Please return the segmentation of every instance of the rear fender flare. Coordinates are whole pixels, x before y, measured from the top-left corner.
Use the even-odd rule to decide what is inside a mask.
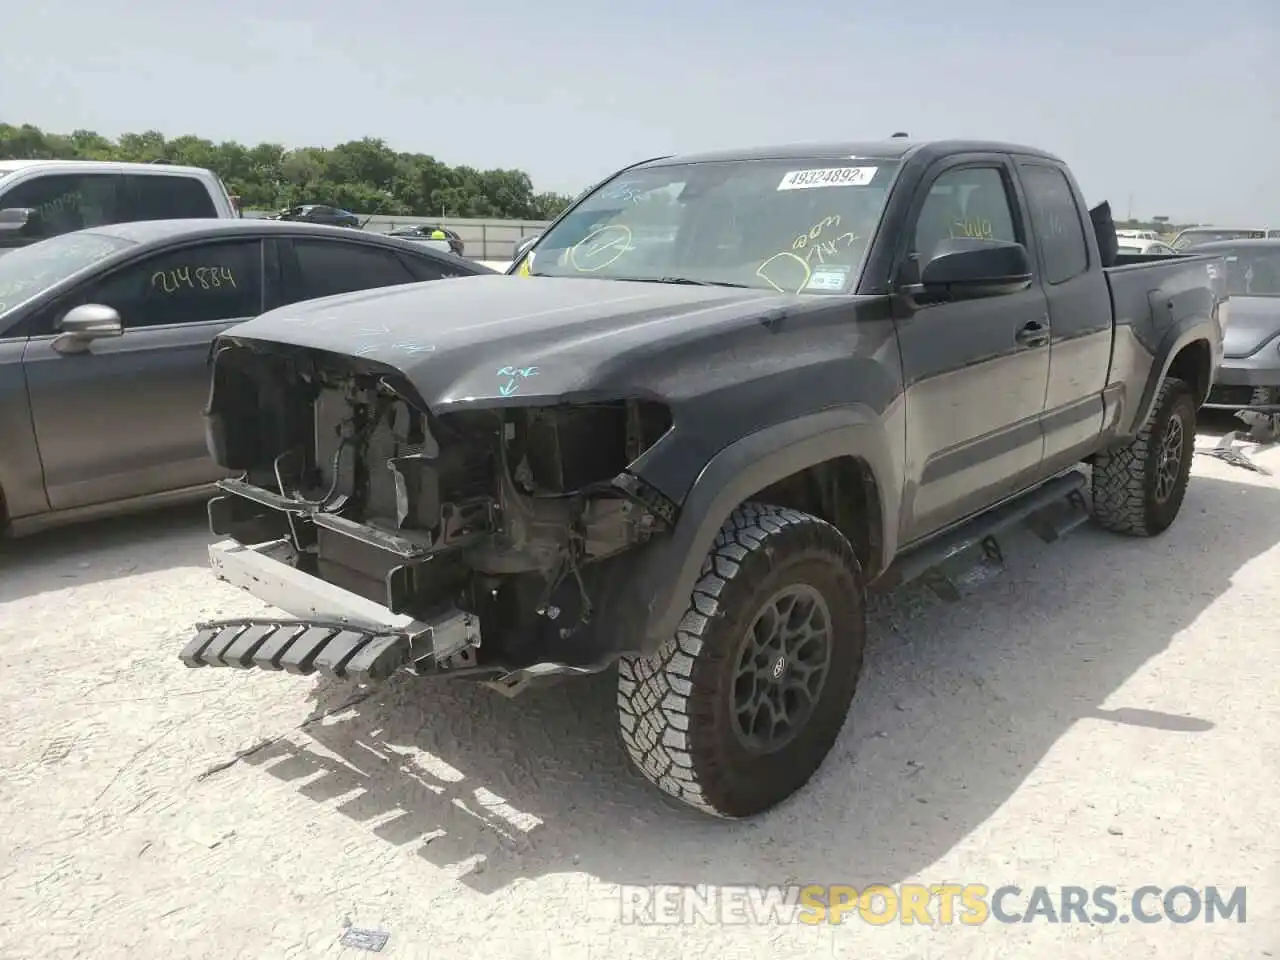
[[[868,406],[851,404],[771,426],[736,441],[716,454],[699,474],[684,501],[673,532],[641,549],[628,576],[631,603],[623,603],[623,610],[637,627],[643,622],[643,634],[620,623],[621,633],[639,641],[640,652],[650,654],[675,633],[686,611],[704,561],[720,529],[735,507],[770,485],[808,467],[842,456],[854,456],[869,465],[881,497],[881,569],[896,550],[898,514],[901,492],[891,479],[901,472],[894,469],[888,439],[880,417]]]
[[[1205,372],[1204,392],[1206,397],[1221,359],[1221,350],[1213,354],[1214,332],[1210,323],[1205,318],[1186,318],[1166,332],[1158,347],[1133,420],[1129,424],[1124,437],[1130,438],[1138,433],[1150,417],[1160,385],[1165,380],[1176,357],[1184,348],[1198,341],[1204,341],[1210,349],[1209,370]]]

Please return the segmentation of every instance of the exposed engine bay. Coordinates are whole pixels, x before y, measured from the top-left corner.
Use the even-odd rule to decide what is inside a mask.
[[[219,464],[244,476],[219,483],[225,495],[209,506],[213,530],[245,544],[287,539],[298,569],[399,613],[423,619],[451,607],[477,616],[482,627],[479,658],[506,669],[549,660],[571,663],[589,660],[591,645],[582,639],[612,580],[609,561],[667,527],[675,508],[626,469],[670,428],[670,414],[661,404],[635,399],[548,406],[507,406],[433,414],[394,371],[377,364],[296,348],[223,346],[217,357],[207,420],[209,447]]]

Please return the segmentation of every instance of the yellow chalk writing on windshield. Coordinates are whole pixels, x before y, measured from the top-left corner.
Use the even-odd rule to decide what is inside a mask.
[[[778,292],[799,293],[807,284],[811,275],[811,268],[806,260],[789,251],[781,251],[762,262],[755,273]],[[764,271],[777,261],[783,266],[789,261],[798,264],[803,275],[798,284],[783,286]],[[771,271],[776,275],[780,272],[776,269]]]
[[[841,218],[837,215],[832,215],[824,218],[810,228],[807,232],[799,234],[792,243],[792,250],[798,250],[803,249],[813,241],[817,241],[827,227],[839,226]]]
[[[838,228],[841,223],[840,215],[830,215],[818,221],[808,230],[797,235],[793,240],[791,246],[792,255],[797,256],[799,251],[805,251],[803,259],[808,265],[816,261],[820,264],[826,263],[829,256],[834,256],[842,249],[849,249],[860,237],[852,231],[847,231],[833,238],[822,236],[830,228]],[[761,270],[778,255],[761,264]]]
[[[223,287],[237,288],[233,270],[225,266],[183,266],[156,272],[150,277],[151,287],[167,294],[173,294],[182,289],[211,290]]]
[[[569,250],[569,262],[578,272],[596,272],[614,263],[631,248],[632,232],[629,227],[621,224],[604,225],[591,231]],[[586,266],[579,260],[587,261]]]
[[[809,247],[809,251],[806,255],[806,260],[812,262],[815,256],[820,264],[825,263],[827,256],[835,256],[840,248],[848,249],[859,237],[851,232],[847,232],[833,239],[819,241]]]

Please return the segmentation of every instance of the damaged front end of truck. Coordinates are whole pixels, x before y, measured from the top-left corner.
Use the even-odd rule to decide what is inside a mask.
[[[209,451],[230,474],[209,506],[211,532],[223,538],[209,548],[215,575],[289,614],[288,618],[246,618],[201,623],[180,656],[185,665],[257,668],[375,683],[399,671],[474,678],[512,695],[539,678],[600,671],[611,663],[596,614],[628,579],[627,556],[673,524],[677,506],[627,468],[672,427],[667,406],[643,397],[565,401],[508,395],[526,370],[513,371],[512,385],[491,399],[430,407],[398,366],[368,357],[226,335],[215,346],[212,389],[206,417]]]

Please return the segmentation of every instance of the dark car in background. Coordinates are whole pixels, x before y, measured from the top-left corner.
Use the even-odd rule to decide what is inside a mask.
[[[1214,386],[1204,407],[1234,410],[1270,406],[1280,403],[1280,239],[1250,239],[1197,244],[1194,250],[1196,254],[1223,256],[1226,261],[1229,294],[1228,321],[1224,334],[1224,356]]]
[[[1178,233],[1171,244],[1175,251],[1182,252],[1194,247],[1198,248],[1203,244],[1238,240],[1276,238],[1280,236],[1280,229],[1261,227],[1232,227],[1198,226],[1185,229]]]
[[[362,227],[360,219],[355,213],[329,205],[319,204],[305,204],[283,209],[267,219],[354,228]]]
[[[389,232],[390,236],[412,240],[428,244],[437,249],[446,250],[458,256],[464,256],[465,243],[455,231],[436,225],[410,225],[397,228]]]
[[[0,259],[0,526],[18,534],[38,526],[203,494],[209,483],[226,474],[209,457],[202,414],[210,391],[209,350],[216,335],[263,312],[302,301],[389,286],[494,273],[486,267],[408,241],[314,225],[258,219],[194,220],[130,222],[68,233],[13,251]]]

